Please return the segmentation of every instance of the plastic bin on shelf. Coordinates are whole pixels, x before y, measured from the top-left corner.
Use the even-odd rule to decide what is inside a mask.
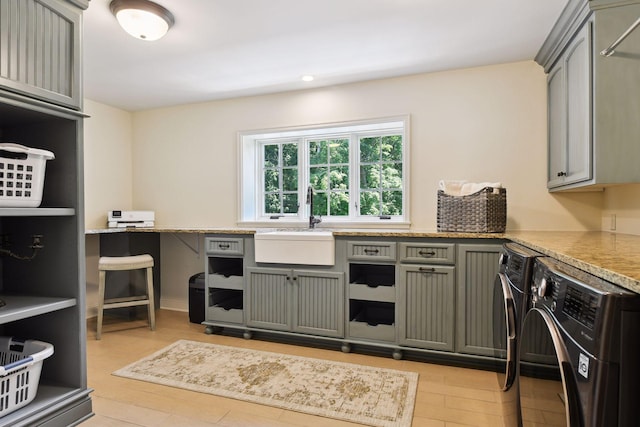
[[[35,340],[22,340],[11,337],[0,337],[0,383],[0,418],[30,403],[36,397],[43,361],[54,353],[54,348],[51,344]]]
[[[46,150],[36,149],[13,143],[0,143],[0,207],[39,207],[42,201],[46,163],[47,160],[54,159],[54,154]]]

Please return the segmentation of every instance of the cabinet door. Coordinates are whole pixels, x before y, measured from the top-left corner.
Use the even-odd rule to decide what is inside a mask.
[[[564,181],[564,174],[567,168],[566,151],[566,118],[567,110],[564,75],[564,62],[560,60],[549,73],[547,82],[548,88],[548,189],[562,185]]]
[[[291,269],[263,268],[247,268],[247,289],[245,293],[245,315],[248,326],[258,327],[267,329],[287,331],[291,329],[291,306],[289,301],[292,273]]]
[[[80,56],[81,12],[67,2],[60,0],[1,0],[0,6],[0,86],[57,104],[77,108],[81,106],[80,79]]]
[[[591,120],[592,115],[591,100],[591,26],[588,22],[568,47],[565,59],[567,98],[567,173],[564,184],[568,184],[588,180],[592,177],[592,143]]]
[[[430,349],[450,351],[454,351],[455,309],[455,279],[454,274],[455,268],[451,266],[432,266],[404,265],[400,267],[399,305],[398,316],[399,344],[404,345]]]
[[[502,245],[492,244],[460,244],[458,248],[457,313],[456,351],[460,353],[494,356],[496,351],[493,342],[494,300],[493,296],[494,280],[498,272],[498,263]]]
[[[593,177],[592,156],[592,113],[591,68],[592,48],[591,24],[589,21],[575,37],[555,66],[551,69],[548,78],[548,188],[553,188],[588,180]]]
[[[293,305],[292,309],[293,317],[293,331],[303,333],[334,337],[344,337],[344,331],[345,317],[344,312],[345,296],[344,273],[294,270],[292,278],[293,286]]]

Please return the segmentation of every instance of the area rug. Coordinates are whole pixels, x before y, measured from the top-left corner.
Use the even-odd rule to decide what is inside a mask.
[[[185,340],[179,340],[166,348],[114,372],[114,375],[277,407],[315,415],[375,426],[401,427],[410,426],[414,407],[418,377],[417,373],[266,352]]]

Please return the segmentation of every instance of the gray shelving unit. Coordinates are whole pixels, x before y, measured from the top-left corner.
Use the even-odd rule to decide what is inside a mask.
[[[80,75],[79,71],[82,12],[88,5],[88,0],[0,0],[0,15],[12,18],[0,20],[0,65],[0,98],[0,141],[18,143],[28,147],[49,150],[55,154],[55,159],[47,161],[41,207],[35,208],[0,208],[0,234],[8,236],[8,240],[2,239],[3,248],[21,255],[30,255],[33,235],[41,235],[42,248],[32,260],[23,260],[5,255],[0,257],[0,297],[6,304],[0,308],[0,334],[47,342],[54,346],[54,354],[43,361],[42,370],[35,399],[27,405],[0,417],[0,426],[74,426],[92,415],[90,392],[87,386],[86,359],[84,211],[83,190],[83,115],[81,109]]]

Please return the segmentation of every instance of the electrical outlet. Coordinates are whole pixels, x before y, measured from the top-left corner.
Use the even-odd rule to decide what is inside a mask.
[[[30,247],[33,249],[41,249],[45,246],[42,243],[42,235],[33,235],[32,238],[32,244]]]
[[[616,229],[616,214],[611,214],[610,221],[610,231],[615,231]]]

